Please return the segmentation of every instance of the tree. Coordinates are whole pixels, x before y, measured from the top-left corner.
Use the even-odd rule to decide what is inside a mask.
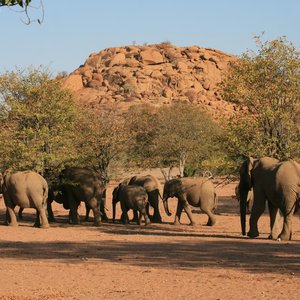
[[[32,2],[32,0],[0,0],[0,7],[4,7],[4,6],[8,7],[19,6],[24,12],[27,18],[27,21],[25,22],[27,25],[31,23],[33,21],[37,21],[40,25],[43,21],[44,17],[44,13],[43,4],[42,0],[38,1],[40,2],[40,6],[37,8],[40,8],[42,11],[42,18],[39,18],[35,20],[32,20],[28,13],[28,9],[30,6]]]
[[[217,137],[220,130],[215,122],[213,122],[209,115],[198,107],[193,105],[178,104],[173,105],[150,110],[145,109],[141,112],[137,112],[131,127],[135,133],[135,140],[134,153],[136,153],[136,158],[148,166],[156,167],[175,166],[179,166],[180,174],[182,177],[187,170],[187,166],[194,171],[200,168],[202,163],[214,155],[218,144]]]
[[[231,66],[230,72],[223,82],[221,86],[224,99],[239,104],[243,109],[230,121],[229,130],[228,149],[235,154],[251,154],[257,156],[269,156],[281,159],[289,157],[299,157],[300,153],[299,147],[300,127],[299,119],[300,105],[300,60],[299,51],[283,37],[270,41],[262,42],[261,37],[257,37],[256,41],[258,48],[258,52],[249,51],[243,54],[241,58]]]
[[[81,164],[92,168],[101,174],[104,183],[107,184],[112,176],[118,175],[118,172],[122,172],[123,167],[120,166],[126,154],[126,150],[130,139],[126,120],[122,114],[113,110],[100,111],[88,109],[84,110],[77,130],[79,131],[79,137],[77,146],[81,159]]]
[[[75,125],[78,118],[78,114],[76,106],[71,94],[67,91],[62,89],[59,82],[50,78],[49,72],[40,68],[41,69],[29,69],[25,71],[18,70],[11,72],[7,72],[0,76],[0,140],[3,141],[0,145],[0,168],[5,169],[9,168],[19,170],[29,169],[37,171],[48,179],[58,173],[61,168],[63,168],[65,162],[75,159],[77,154],[74,145],[74,140],[76,136]]]

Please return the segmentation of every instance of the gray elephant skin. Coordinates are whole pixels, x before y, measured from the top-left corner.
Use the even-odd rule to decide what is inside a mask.
[[[150,175],[146,175],[144,176],[135,176],[130,179],[128,184],[131,185],[136,185],[144,187],[148,195],[148,201],[151,206],[152,206],[154,211],[153,216],[150,216],[149,211],[149,204],[147,207],[147,213],[150,218],[151,222],[156,223],[161,223],[162,219],[159,210],[159,198],[162,198],[160,192],[160,186],[159,182],[154,176]]]
[[[208,215],[208,220],[207,225],[212,226],[216,223],[216,219],[213,212],[216,207],[217,203],[217,197],[215,191],[214,185],[209,179],[201,177],[186,177],[184,178],[177,178],[166,181],[165,186],[164,184],[163,199],[164,207],[167,215],[171,215],[169,211],[168,204],[168,198],[176,197],[178,201],[177,209],[174,224],[180,224],[180,219],[182,210],[183,208],[186,212],[190,221],[190,225],[195,225],[190,207],[189,205],[196,207],[200,207],[200,209]]]
[[[142,217],[144,217],[145,225],[147,225],[151,222],[147,214],[146,209],[148,202],[148,195],[146,191],[143,187],[135,185],[128,185],[121,182],[113,191],[112,203],[113,207],[113,222],[115,222],[116,206],[116,202],[120,201],[122,211],[121,220],[123,224],[129,224],[128,211],[132,209],[139,212],[139,216],[137,222],[139,226],[141,223]]]
[[[44,228],[48,228],[49,226],[48,220],[46,214],[47,201],[48,193],[48,185],[45,179],[39,174],[35,172],[31,171],[18,171],[11,173],[7,172],[4,176],[0,175],[0,184],[4,199],[7,210],[6,217],[6,223],[11,226],[15,226],[18,225],[15,212],[14,211],[15,206],[18,206],[22,208],[36,208],[36,220],[34,226]]]
[[[251,212],[253,205],[253,190],[251,190],[253,189],[249,190],[247,198],[246,209],[247,207],[247,213],[251,213]],[[238,201],[239,202],[240,202],[239,185],[239,183],[235,188],[235,192],[236,198]]]
[[[292,216],[296,208],[300,193],[300,165],[291,160],[281,162],[276,159],[268,157],[264,157],[259,159],[248,157],[243,163],[240,168],[240,172],[239,193],[241,198],[240,205],[240,210],[242,234],[246,235],[246,203],[249,190],[253,187],[253,205],[250,218],[250,228],[247,234],[250,237],[254,238],[259,236],[259,233],[257,224],[260,217],[265,210],[266,202],[268,202],[270,218],[271,235],[268,238],[283,240],[290,240],[292,237]],[[283,217],[283,227],[278,237],[275,234],[274,229],[278,224],[279,209]]]
[[[61,171],[59,178],[59,184],[51,189],[51,197],[49,193],[48,210],[48,216],[53,218],[53,212],[51,206],[51,204],[54,200],[59,203],[63,204],[64,208],[70,210],[69,215],[69,221],[73,224],[78,224],[80,221],[77,211],[80,204],[83,200],[88,208],[92,209],[94,216],[94,225],[98,226],[101,222],[101,216],[104,212],[104,205],[102,202],[102,197],[105,187],[99,174],[92,169],[80,167],[68,167]]]

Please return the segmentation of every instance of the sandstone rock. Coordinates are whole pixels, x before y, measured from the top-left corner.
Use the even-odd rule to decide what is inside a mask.
[[[187,77],[183,77],[179,80],[178,81],[178,88],[179,90],[183,90],[189,88],[193,85],[193,81],[189,78]]]
[[[177,64],[177,68],[181,73],[185,73],[189,72],[188,68],[187,63],[182,61],[178,61]]]
[[[85,68],[83,72],[83,76],[89,78],[87,79],[91,79],[93,75],[92,70],[88,68]]]
[[[114,67],[112,66],[118,65],[125,64],[126,60],[125,59],[125,54],[123,53],[119,53],[115,55],[110,62],[109,67]]]
[[[87,87],[93,88],[96,89],[101,86],[101,83],[99,81],[95,80],[92,80],[87,82]]]
[[[162,95],[167,98],[171,98],[173,95],[173,93],[171,89],[167,87],[163,90],[163,91]]]
[[[83,65],[73,72],[66,78],[62,79],[63,84],[74,92],[79,101],[88,106],[101,109],[110,108],[117,103],[116,109],[126,110],[132,105],[143,103],[154,106],[166,105],[176,99],[185,103],[196,103],[210,112],[212,116],[216,118],[230,115],[235,112],[242,111],[237,105],[233,106],[222,99],[220,94],[216,92],[218,84],[226,73],[230,62],[238,59],[218,50],[196,46],[188,47],[178,47],[167,44],[146,46],[132,46],[109,48],[90,55]]]
[[[209,90],[211,85],[211,82],[209,80],[205,80],[204,84],[203,82],[203,87],[205,90]]]
[[[163,57],[160,53],[159,51],[150,48],[150,49],[143,51],[140,54],[142,64],[143,63],[146,65],[159,64],[164,62]]]
[[[62,79],[62,83],[63,87],[65,87],[75,92],[76,91],[81,90],[79,89],[83,88],[82,76],[80,75],[72,74],[67,77]]]
[[[136,68],[139,64],[139,60],[138,62],[135,58],[129,57],[131,58],[126,58],[125,60],[125,64],[126,66],[132,68]]]
[[[103,76],[101,74],[97,73],[93,73],[92,75],[92,79],[97,81],[102,82],[103,80]]]

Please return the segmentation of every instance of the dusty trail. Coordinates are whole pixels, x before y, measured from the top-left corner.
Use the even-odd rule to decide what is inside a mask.
[[[4,204],[0,199],[0,299],[28,300],[39,299],[215,299],[299,299],[298,287],[300,279],[300,224],[299,215],[294,216],[293,224],[294,232],[294,241],[286,242],[267,241],[269,223],[268,216],[264,214],[259,223],[261,234],[260,238],[252,240],[241,236],[236,200],[231,197],[234,193],[234,184],[218,188],[219,204],[216,227],[203,226],[208,218],[195,209],[195,219],[198,225],[194,227],[187,226],[188,221],[185,214],[181,215],[183,225],[177,226],[172,225],[176,206],[176,201],[169,201],[173,216],[167,218],[161,205],[162,216],[165,223],[143,226],[106,223],[97,228],[92,226],[92,222],[84,222],[79,226],[72,226],[67,223],[67,212],[57,203],[53,209],[58,221],[46,230],[33,228],[34,211],[29,209],[24,211],[24,219],[17,228],[4,227]],[[111,214],[110,200],[108,201],[109,215]],[[83,216],[84,205],[80,209]]]

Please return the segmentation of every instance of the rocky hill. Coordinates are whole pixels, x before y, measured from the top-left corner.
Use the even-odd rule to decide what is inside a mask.
[[[175,101],[183,101],[200,105],[205,109],[216,119],[222,116],[229,116],[237,109],[234,105],[223,100],[215,88],[228,68],[228,63],[237,58],[221,51],[197,46],[187,47],[176,47],[166,43],[147,46],[130,46],[110,48],[103,50],[98,53],[92,53],[86,61],[66,78],[64,84],[75,93],[78,100],[91,107],[102,109],[113,107],[117,109],[124,110],[130,106],[145,103],[157,106],[167,105]]]

